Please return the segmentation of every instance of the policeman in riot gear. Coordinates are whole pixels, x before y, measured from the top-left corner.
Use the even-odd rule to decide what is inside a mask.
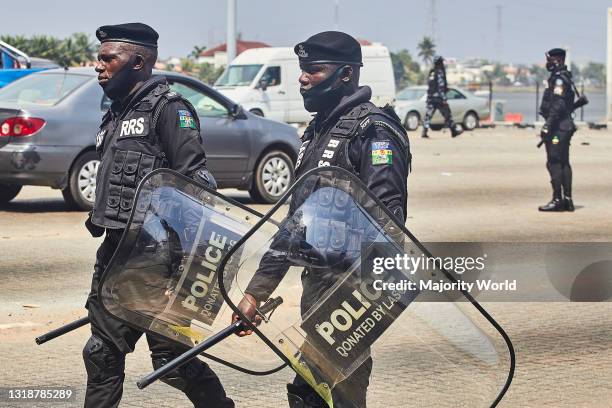
[[[422,138],[429,138],[427,134],[430,127],[431,120],[436,110],[439,110],[444,117],[446,126],[450,129],[452,137],[456,137],[462,133],[463,129],[461,125],[454,122],[452,118],[452,114],[447,99],[447,83],[443,56],[435,56],[433,60],[433,66],[429,73],[428,80],[427,103],[425,117],[423,123]]]
[[[367,86],[359,86],[359,76],[362,59],[360,44],[351,36],[341,32],[329,31],[317,34],[296,45],[294,50],[298,57],[302,72],[299,78],[301,92],[306,110],[316,114],[305,130],[296,165],[296,179],[313,168],[325,166],[338,166],[356,174],[367,187],[377,196],[396,218],[398,223],[404,224],[407,210],[407,180],[411,159],[409,141],[400,121],[391,108],[378,108],[370,101],[371,89]],[[255,306],[268,298],[299,254],[293,259],[276,259],[273,242],[270,253],[262,259],[258,270],[247,287],[245,296],[238,306],[244,315],[257,321]],[[302,277],[303,291],[301,302],[302,315],[311,308],[329,286],[319,272],[307,268]],[[300,376],[296,376],[293,384],[288,384],[288,398],[291,407],[322,407],[326,404]],[[360,407],[365,407],[367,389],[372,368],[372,358],[368,359],[346,380],[338,386],[359,390],[353,397]],[[334,407],[352,406],[336,394],[334,398]],[[294,214],[301,200],[292,198],[289,214]],[[330,268],[326,273],[341,274],[344,270]],[[246,329],[240,335],[251,334]],[[297,252],[307,250],[301,247]]]
[[[101,276],[117,247],[131,211],[138,183],[147,174],[157,168],[168,167],[186,175],[212,188],[217,187],[206,167],[206,157],[202,144],[197,113],[189,102],[171,90],[164,77],[152,77],[152,69],[156,61],[158,34],[149,26],[139,22],[101,27],[95,32],[100,44],[96,69],[100,86],[113,103],[102,119],[102,124],[96,138],[96,149],[102,159],[97,175],[96,200],[86,224],[93,236],[100,236],[106,232],[105,238],[97,253],[91,289],[86,305],[91,323],[91,336],[83,350],[83,355],[88,378],[85,399],[85,407],[118,407],[122,394],[126,354],[133,351],[136,343],[143,333],[124,324],[106,313],[102,308],[97,292]],[[165,377],[163,381],[184,392],[196,407],[234,407],[232,400],[226,397],[224,389],[215,373],[202,361],[195,359]],[[154,367],[158,368],[185,350],[153,335],[146,335]]]
[[[546,67],[550,74],[547,88],[544,92],[540,108],[540,114],[547,120],[541,130],[541,137],[546,147],[547,161],[546,165],[550,175],[553,192],[553,196],[550,202],[539,207],[539,211],[547,212],[566,211],[574,211],[574,206],[572,198],[572,169],[569,162],[569,151],[571,138],[576,129],[573,121],[572,114],[574,109],[575,87],[572,80],[572,76],[565,64],[566,51],[557,47],[546,52]]]

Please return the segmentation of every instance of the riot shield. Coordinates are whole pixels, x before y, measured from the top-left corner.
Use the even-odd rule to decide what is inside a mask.
[[[198,343],[227,326],[232,310],[227,308],[219,288],[221,282],[225,282],[225,290],[230,292],[240,258],[247,255],[243,248],[233,252],[221,270],[220,263],[235,243],[261,219],[260,214],[196,183],[192,180],[170,170],[162,169],[151,173],[144,178],[137,191],[131,216],[121,241],[102,278],[99,289],[100,302],[108,312],[128,325],[190,347]],[[258,347],[247,348],[245,344],[232,337],[207,352],[206,356],[252,374],[267,374],[283,367],[284,363],[260,341]],[[265,232],[266,228],[253,232],[254,239]],[[240,368],[244,362],[250,363],[248,369]]]
[[[433,257],[404,226],[398,223],[379,200],[353,175],[339,168],[327,167],[312,170],[295,183],[281,201],[229,250],[220,267],[232,271],[219,285],[223,296],[240,317],[247,320],[257,335],[302,378],[295,384],[307,383],[329,407],[344,407],[383,406],[456,407],[486,407],[496,405],[509,386],[514,368],[514,356],[510,340],[500,327],[469,294],[461,290],[438,291],[422,282],[457,283],[456,275],[436,263],[426,264]],[[284,301],[264,324],[243,313],[245,302],[254,302],[257,308],[269,297],[281,297]],[[421,259],[421,266],[407,268],[392,260]],[[249,348],[257,347],[255,335],[243,337]],[[290,200],[289,210],[283,205]]]

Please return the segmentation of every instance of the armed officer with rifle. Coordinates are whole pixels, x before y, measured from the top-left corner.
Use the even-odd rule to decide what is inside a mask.
[[[574,211],[574,205],[572,197],[572,169],[569,162],[570,141],[576,129],[572,116],[574,110],[589,103],[584,95],[580,96],[565,63],[566,51],[559,48],[553,48],[546,53],[546,68],[551,73],[548,82],[548,86],[544,93],[540,108],[540,113],[546,121],[540,132],[541,141],[538,147],[544,144],[546,149],[547,159],[546,165],[550,175],[553,194],[551,201],[545,205],[539,207],[539,211],[547,212]],[[580,97],[575,101],[576,96]]]

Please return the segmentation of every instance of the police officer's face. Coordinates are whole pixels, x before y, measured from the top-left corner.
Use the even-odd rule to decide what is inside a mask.
[[[120,43],[114,42],[107,42],[102,44],[101,44],[98,55],[98,60],[95,69],[98,74],[98,81],[101,87],[104,88],[110,79],[111,80],[116,73],[121,71],[124,66],[130,61],[130,55],[124,51]]]
[[[339,66],[334,64],[314,64],[310,65],[301,65],[302,72],[299,78],[300,85],[300,89],[306,91],[316,86],[327,79],[336,72]],[[350,74],[348,74],[339,79],[339,81],[348,81]]]

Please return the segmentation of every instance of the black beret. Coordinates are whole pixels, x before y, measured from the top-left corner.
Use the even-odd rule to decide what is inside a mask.
[[[150,47],[157,48],[157,40],[159,36],[157,32],[154,29],[147,25],[142,23],[126,23],[124,24],[110,25],[102,26],[96,30],[96,36],[100,41],[101,43],[113,41],[130,43]]]
[[[304,64],[331,63],[357,65],[362,66],[362,58],[361,47],[358,41],[354,38],[346,33],[335,31],[327,31],[313,35],[305,41],[299,43],[294,47],[294,51],[299,58],[299,63]]]
[[[560,48],[553,48],[546,52],[546,57],[559,57],[565,59],[566,55],[566,51],[564,49]]]

